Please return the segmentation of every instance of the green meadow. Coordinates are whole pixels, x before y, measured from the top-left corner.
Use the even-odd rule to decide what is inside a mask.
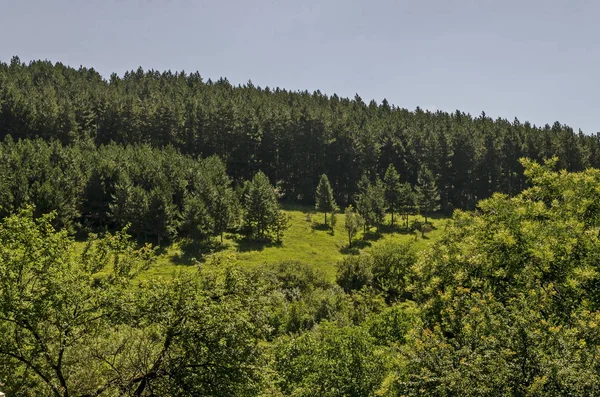
[[[336,264],[347,255],[357,255],[370,250],[377,245],[398,242],[412,242],[416,249],[423,249],[441,237],[449,218],[429,218],[434,228],[422,238],[421,234],[408,233],[396,223],[394,229],[390,225],[390,216],[386,220],[386,224],[379,233],[374,227],[365,234],[361,231],[353,240],[353,247],[349,247],[348,235],[344,227],[344,213],[336,214],[337,221],[333,232],[324,225],[323,214],[317,212],[310,206],[287,206],[284,210],[290,217],[290,227],[284,234],[281,243],[264,243],[245,240],[234,234],[226,234],[222,246],[216,238],[211,246],[177,242],[161,251],[158,260],[148,271],[144,273],[144,277],[169,276],[181,271],[186,272],[200,267],[209,269],[228,264],[250,267],[265,264],[272,264],[284,261],[297,261],[312,265],[319,269],[333,282],[336,272]],[[414,219],[424,220],[422,216],[410,216],[410,222]]]

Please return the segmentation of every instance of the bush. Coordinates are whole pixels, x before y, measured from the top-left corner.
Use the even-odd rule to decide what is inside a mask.
[[[407,291],[407,287],[412,269],[417,259],[416,253],[408,242],[402,244],[386,245],[382,245],[373,250],[372,255],[372,268],[373,286],[384,294],[388,302],[401,298],[410,299],[410,295]]]
[[[378,344],[382,346],[396,344],[404,344],[406,336],[410,330],[422,324],[420,316],[420,311],[415,303],[409,301],[387,307],[380,313],[373,315],[367,322],[367,326],[371,335],[376,339]]]
[[[354,290],[359,290],[366,286],[371,284],[373,276],[371,269],[372,265],[370,256],[352,256],[344,258],[337,266],[337,273],[336,282],[346,293]]]
[[[339,327],[331,323],[325,323],[312,331],[293,338],[283,338],[276,344],[274,366],[280,378],[279,385],[284,395],[300,397],[325,396],[372,396],[379,386],[384,376],[384,366],[383,357],[377,349],[373,339],[366,330],[360,327]]]

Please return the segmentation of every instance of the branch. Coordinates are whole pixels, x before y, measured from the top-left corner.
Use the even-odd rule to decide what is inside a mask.
[[[0,354],[4,354],[13,358],[21,362],[34,371],[52,390],[56,396],[61,397],[61,394],[59,390],[51,381],[47,376],[43,374],[41,370],[30,361],[24,357],[16,354],[9,351],[0,351]]]

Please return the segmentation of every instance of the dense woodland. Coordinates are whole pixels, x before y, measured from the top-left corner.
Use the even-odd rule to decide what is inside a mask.
[[[440,189],[442,209],[449,213],[453,208],[474,209],[476,202],[496,192],[516,194],[525,187],[523,169],[517,160],[522,157],[538,160],[559,156],[559,168],[574,171],[600,166],[600,143],[598,135],[585,135],[557,122],[540,128],[518,120],[492,119],[483,113],[477,118],[459,111],[451,114],[439,111],[434,113],[418,109],[411,111],[393,106],[386,101],[365,103],[358,95],[352,99],[328,96],[318,92],[293,92],[278,88],[256,87],[250,82],[243,86],[234,86],[225,79],[204,81],[199,73],[143,71],[128,72],[122,77],[113,74],[107,81],[91,68],[76,69],[44,61],[24,64],[16,57],[8,64],[0,63],[0,139],[9,135],[15,140],[38,137],[68,145],[87,138],[97,146],[114,142],[121,145],[147,144],[157,148],[172,147],[191,157],[216,155],[225,162],[228,174],[236,182],[250,179],[261,169],[288,200],[312,203],[320,175],[327,174],[340,205],[351,203],[362,175],[367,174],[372,181],[392,164],[405,182],[416,185],[420,168],[424,167],[432,172]]]
[[[0,387],[9,396],[89,397],[94,396],[353,396],[592,396],[600,394],[600,175],[599,136],[576,133],[560,123],[542,127],[461,113],[411,111],[373,102],[252,86],[234,87],[224,79],[204,82],[199,74],[136,71],[105,80],[93,70],[40,61],[25,65],[16,58],[0,67]],[[319,222],[332,231],[339,216],[352,246],[359,234],[385,227],[397,233],[436,227],[428,216],[437,211],[451,215],[439,240],[420,250],[409,242],[379,245],[368,251],[348,253],[336,266],[336,279],[329,279],[315,265],[290,260],[252,268],[227,260],[210,268],[201,266],[164,277],[147,277],[148,268],[156,265],[162,247],[179,240],[219,242],[224,236],[280,243],[289,223],[281,202],[308,204],[319,213]],[[417,213],[425,222],[409,222],[409,215]]]

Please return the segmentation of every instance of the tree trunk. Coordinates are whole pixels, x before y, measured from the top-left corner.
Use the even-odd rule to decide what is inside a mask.
[[[394,224],[394,211],[392,211],[391,214],[391,225],[393,228]]]

